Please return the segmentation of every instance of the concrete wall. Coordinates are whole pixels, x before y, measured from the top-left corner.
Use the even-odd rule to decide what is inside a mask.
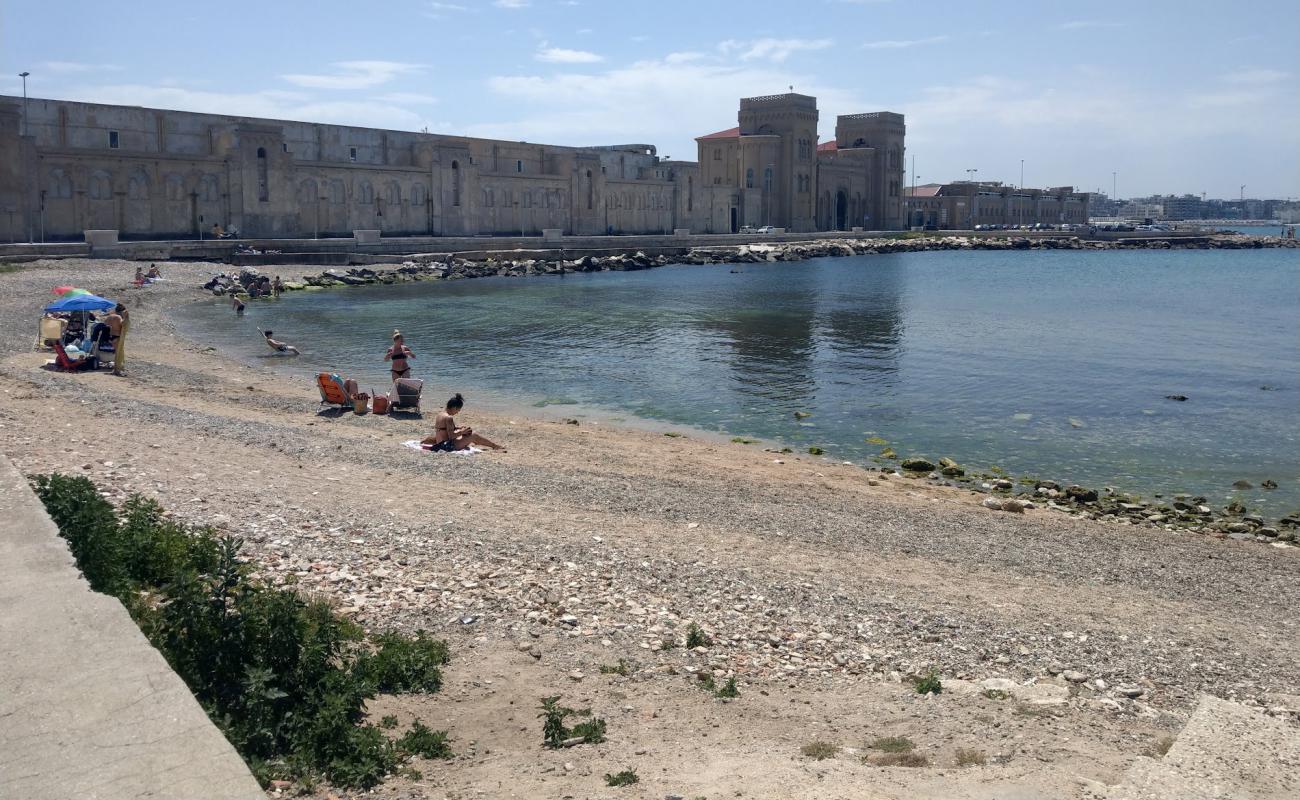
[[[45,800],[84,798],[134,800],[144,797],[204,798],[214,800],[262,800],[266,798],[236,752],[209,720],[186,686],[140,632],[116,598],[92,592],[77,570],[63,539],[18,470],[0,454],[0,797]]]

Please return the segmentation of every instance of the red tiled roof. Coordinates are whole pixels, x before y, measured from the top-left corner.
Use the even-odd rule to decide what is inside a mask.
[[[838,146],[836,140],[831,140],[818,145],[817,150],[819,152],[833,152],[838,150]]]
[[[740,127],[734,127],[729,129],[728,129],[703,136],[697,138],[697,140],[721,139],[730,138],[734,138],[740,135]]]
[[[920,185],[912,189],[910,188],[905,191],[908,196],[919,197],[935,197],[939,195],[942,188],[941,184]]]

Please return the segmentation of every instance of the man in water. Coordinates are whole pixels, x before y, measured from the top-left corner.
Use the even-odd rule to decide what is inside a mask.
[[[291,345],[272,339],[272,330],[263,331],[264,339],[270,348],[274,351],[285,354],[300,355],[298,349]]]

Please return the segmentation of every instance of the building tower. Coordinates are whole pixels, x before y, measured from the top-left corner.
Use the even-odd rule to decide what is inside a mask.
[[[782,226],[792,231],[808,231],[814,228],[815,158],[819,115],[814,97],[793,93],[741,99],[738,117],[740,142],[740,183],[744,224]]]
[[[906,185],[904,161],[905,124],[903,115],[891,112],[876,112],[837,116],[835,140],[838,149],[871,148],[874,152],[871,161],[870,190],[868,194],[866,228],[897,229],[904,227],[905,216],[904,189]]]

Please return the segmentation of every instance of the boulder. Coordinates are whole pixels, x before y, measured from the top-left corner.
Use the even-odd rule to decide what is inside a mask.
[[[909,457],[901,462],[902,468],[909,471],[918,472],[930,472],[935,470],[935,464],[921,457]]]
[[[1065,489],[1065,494],[1067,498],[1073,501],[1083,503],[1096,502],[1099,496],[1097,490],[1082,487],[1075,485],[1071,485]]]

